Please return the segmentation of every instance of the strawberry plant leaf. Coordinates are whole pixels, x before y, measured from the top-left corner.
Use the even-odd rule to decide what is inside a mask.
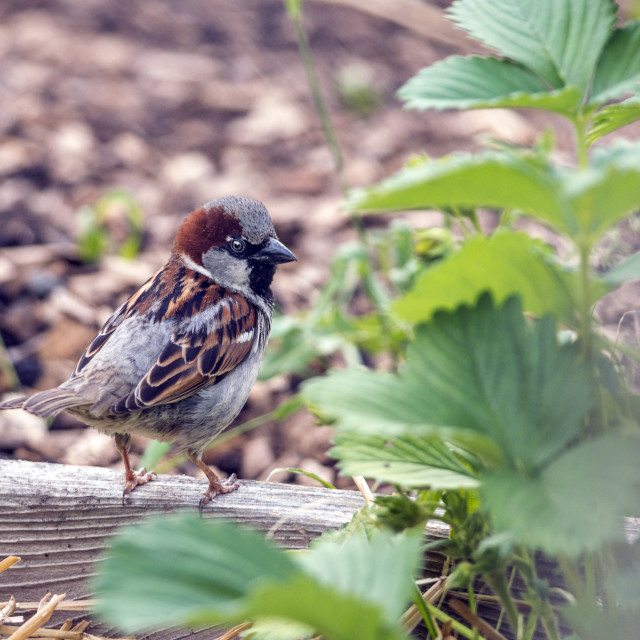
[[[208,522],[199,517],[182,515],[151,518],[133,528],[126,529],[114,539],[93,588],[99,595],[98,614],[123,630],[136,631],[189,623],[208,616],[219,620],[241,619],[249,586],[261,580],[287,580],[300,571],[291,558],[265,540],[262,534],[228,524]]]
[[[640,119],[640,96],[634,96],[622,102],[609,105],[601,109],[594,117],[587,135],[587,140],[588,144],[593,144],[597,139],[633,122]]]
[[[603,279],[609,286],[616,287],[621,285],[626,282],[640,280],[640,252],[636,252],[624,260],[619,264],[604,274]]]
[[[197,516],[181,514],[153,518],[124,531],[114,539],[93,587],[99,595],[98,615],[124,630],[135,631],[164,628],[177,625],[198,627],[218,623],[231,623],[250,619],[279,618],[303,625],[337,640],[401,640],[405,637],[398,627],[398,617],[409,598],[413,574],[418,566],[421,539],[419,535],[392,536],[383,534],[370,540],[352,537],[344,545],[320,544],[306,554],[291,556],[267,541],[261,534],[228,523],[207,521]]]
[[[640,485],[637,474],[637,462],[640,456],[640,440],[611,434],[589,442],[575,446],[552,462],[538,474],[525,476],[514,470],[501,470],[484,478],[480,489],[484,504],[496,529],[511,533],[517,543],[540,549],[549,554],[576,557],[584,552],[597,550],[605,542],[624,540],[623,516],[636,515],[640,506]]]
[[[606,46],[598,63],[593,80],[590,103],[602,103],[630,92],[637,93],[640,88],[640,21],[629,21],[621,29],[616,29]]]
[[[566,85],[576,86],[584,96],[594,67],[609,36],[616,18],[616,4],[609,0],[511,0],[457,0],[447,12],[455,23],[476,38],[506,57],[515,60],[532,70],[549,86],[557,89]]]
[[[438,435],[476,455],[488,466],[536,469],[560,453],[579,432],[580,422],[593,403],[592,383],[586,366],[581,362],[575,345],[557,345],[554,322],[547,316],[531,327],[526,325],[518,298],[510,298],[497,309],[490,296],[484,294],[475,307],[461,306],[452,312],[438,311],[429,322],[416,328],[416,339],[408,349],[406,365],[398,375],[360,371],[351,371],[306,383],[303,395],[323,413],[336,419],[339,428],[385,436],[410,433],[414,435]]]
[[[565,189],[569,198],[582,234],[593,242],[597,241],[605,230],[638,208],[640,201],[640,141],[629,142],[623,140],[609,146],[594,149],[591,166],[584,171],[567,173],[565,181]]]
[[[400,172],[372,188],[353,190],[347,202],[348,209],[371,212],[390,210],[465,207],[476,208],[480,206],[522,210],[570,235],[578,230],[575,218],[563,193],[559,176],[533,158],[520,154],[487,152],[477,155],[457,154],[403,168]]]
[[[490,291],[498,303],[511,295],[520,294],[525,310],[537,315],[553,314],[569,326],[575,325],[575,308],[572,275],[555,264],[545,252],[540,244],[524,233],[502,231],[491,237],[475,236],[466,242],[460,251],[438,265],[424,272],[416,281],[411,291],[395,302],[392,308],[394,313],[399,320],[413,324],[430,319],[438,309],[452,309],[462,303],[471,303],[476,300],[482,291]]]
[[[399,536],[380,531],[368,538],[364,535],[353,535],[340,546],[326,541],[315,544],[312,552],[296,556],[307,576],[313,576],[318,583],[331,588],[347,597],[352,597],[376,606],[389,626],[395,625],[410,599],[413,585],[412,579],[418,568],[421,543],[421,533],[408,531]],[[361,637],[357,634],[351,637]]]
[[[436,489],[463,488],[474,488],[478,486],[477,474],[457,456],[441,438],[404,434],[388,439],[381,436],[352,433],[339,433],[335,439],[335,445],[329,453],[339,461],[338,465],[344,476],[361,475],[410,488],[430,487]]]
[[[600,640],[604,638],[619,639],[630,639],[636,637],[640,626],[640,608],[609,607],[605,609],[590,602],[563,607],[562,616],[576,633],[569,640],[576,638],[583,640]]]
[[[275,584],[271,582],[258,584],[251,594],[250,601],[245,613],[245,619],[262,618],[290,619],[312,629],[324,637],[335,640],[407,640],[396,624],[391,625],[385,621],[380,607],[366,600],[359,599],[341,592],[330,585],[321,584],[317,581],[303,574],[298,574],[288,581]],[[375,566],[376,558],[370,558],[371,565]]]
[[[451,109],[517,107],[539,108],[564,114],[573,112],[579,107],[581,96],[579,90],[574,87],[568,87],[553,91],[541,80],[525,67],[513,62],[489,57],[472,56],[468,57],[452,56],[423,69],[413,77],[399,90],[398,95],[409,109]]]

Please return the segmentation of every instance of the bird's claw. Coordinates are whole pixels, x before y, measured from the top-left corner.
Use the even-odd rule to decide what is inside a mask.
[[[147,471],[145,466],[136,472],[132,472],[125,477],[125,486],[123,491],[122,502],[124,506],[126,496],[134,490],[137,486],[145,484],[157,478],[157,474],[153,471]]]
[[[231,493],[239,489],[242,485],[242,481],[238,479],[235,473],[225,480],[217,480],[209,483],[209,487],[199,502],[199,510],[201,513],[205,506],[219,494],[224,494]]]

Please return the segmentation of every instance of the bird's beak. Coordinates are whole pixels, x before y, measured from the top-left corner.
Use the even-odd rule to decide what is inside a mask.
[[[298,261],[294,254],[283,244],[278,240],[270,237],[265,246],[253,255],[252,259],[257,260],[271,264],[277,264]]]

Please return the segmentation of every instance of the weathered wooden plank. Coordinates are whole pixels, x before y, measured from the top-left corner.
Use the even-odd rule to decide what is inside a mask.
[[[0,603],[12,595],[20,602],[37,601],[48,592],[67,593],[67,599],[91,598],[86,582],[96,572],[96,564],[110,536],[123,526],[132,524],[153,513],[166,513],[179,509],[197,511],[199,499],[207,484],[204,479],[163,475],[153,482],[137,489],[122,503],[122,472],[110,469],[8,460],[0,460],[0,559],[9,555],[19,555],[22,561],[0,575]],[[359,493],[272,483],[246,482],[241,489],[231,494],[218,496],[203,511],[204,518],[224,518],[256,527],[287,548],[305,548],[311,540],[327,529],[337,528],[349,520],[364,501]],[[155,640],[181,637],[187,633],[173,630],[150,635]]]

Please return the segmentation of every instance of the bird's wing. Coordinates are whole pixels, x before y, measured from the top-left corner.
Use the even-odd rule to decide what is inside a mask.
[[[128,301],[119,306],[106,322],[84,352],[79,360],[73,373],[72,378],[76,377],[89,363],[92,359],[100,350],[118,327],[122,324],[126,316]]]
[[[181,400],[214,383],[226,375],[242,362],[252,349],[257,331],[257,310],[243,295],[221,289],[221,294],[208,307],[181,321],[163,346],[157,359],[132,392],[118,402],[110,409],[110,413],[124,413]]]

